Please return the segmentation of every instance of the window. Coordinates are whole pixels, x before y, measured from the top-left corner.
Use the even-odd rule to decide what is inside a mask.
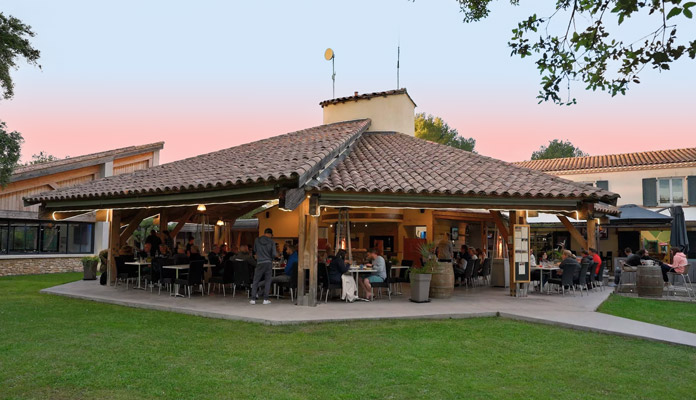
[[[663,205],[682,204],[684,201],[684,195],[683,178],[661,178],[657,180],[659,205]]]
[[[0,220],[0,254],[36,254],[40,253],[55,254],[88,254],[93,252],[94,234],[94,223],[58,223],[51,221],[44,221]]]

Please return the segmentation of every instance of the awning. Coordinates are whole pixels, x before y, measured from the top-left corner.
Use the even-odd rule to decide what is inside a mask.
[[[644,225],[649,224],[668,224],[672,222],[672,217],[661,214],[660,213],[643,208],[634,204],[628,204],[618,207],[621,212],[620,217],[609,216],[609,221],[610,225],[621,225],[640,224]]]

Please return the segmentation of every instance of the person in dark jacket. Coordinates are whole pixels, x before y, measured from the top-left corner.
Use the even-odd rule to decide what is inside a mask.
[[[341,276],[349,271],[350,265],[345,263],[345,259],[346,251],[341,248],[333,258],[330,263],[328,269],[329,281],[333,284],[342,284]]]
[[[156,252],[159,248],[159,246],[162,242],[157,233],[155,230],[151,230],[150,235],[146,238],[145,242],[146,244],[150,243],[150,256],[154,257]]]
[[[266,228],[263,235],[255,240],[253,249],[256,256],[256,267],[252,287],[252,297],[249,304],[256,304],[258,287],[262,280],[265,284],[264,298],[263,305],[271,303],[269,299],[272,279],[272,262],[278,255],[276,249],[276,244],[272,238],[273,233],[271,228]]]

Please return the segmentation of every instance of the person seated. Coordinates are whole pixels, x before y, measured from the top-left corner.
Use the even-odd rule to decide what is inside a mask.
[[[379,255],[376,249],[372,248],[368,250],[367,258],[372,262],[367,263],[366,266],[376,270],[361,281],[363,287],[366,294],[366,298],[368,301],[372,300],[372,288],[371,283],[378,283],[383,282],[387,279],[386,267],[386,263],[383,257]]]
[[[562,255],[562,260],[559,266],[560,270],[558,271],[558,275],[562,276],[566,274],[571,274],[575,280],[577,277],[580,269],[580,265],[577,260],[577,259],[570,250],[563,250]],[[558,284],[560,285],[561,280],[557,279],[550,279],[549,282]],[[570,288],[567,285],[565,288],[566,289]]]
[[[474,247],[470,247],[468,250],[468,252],[470,256],[471,260],[477,260],[478,258],[478,256],[476,254],[476,250]]]
[[[158,251],[156,255],[156,258],[171,258],[172,256],[171,252],[169,248],[166,244],[162,243],[159,247]]]
[[[211,251],[207,254],[208,263],[214,265],[218,266],[222,263],[221,262],[219,255],[219,246],[217,245],[213,245]]]
[[[294,245],[288,244],[286,246],[286,250],[289,255],[284,269],[284,273],[280,275],[276,276],[272,278],[272,283],[286,283],[291,281],[291,277],[293,264],[298,264],[298,254],[296,250]]]
[[[538,264],[543,266],[544,264],[548,263],[548,255],[546,251],[542,251],[537,259]]]
[[[202,260],[204,259],[202,255],[200,254],[200,250],[197,245],[194,245],[190,247],[189,253],[189,257],[190,261]]]
[[[253,280],[254,272],[256,265],[256,260],[251,253],[247,245],[241,245],[238,252],[234,256],[230,255],[231,260],[238,260],[247,262],[248,267],[250,273],[249,280],[250,284]],[[227,254],[232,254],[231,252]]]
[[[137,256],[141,259],[146,259],[150,257],[151,257],[152,251],[151,247],[151,243],[147,242],[144,245],[143,250],[138,252]]]
[[[686,270],[689,265],[686,255],[682,252],[680,247],[675,246],[671,248],[672,260],[673,260],[672,264],[662,263],[660,264],[662,271],[663,279],[666,287],[672,290],[673,286],[669,282],[667,273],[671,272],[679,274],[685,274]]]
[[[328,268],[329,281],[333,284],[342,284],[342,275],[348,272],[350,268],[349,264],[345,262],[346,251],[344,249],[340,249],[333,258],[332,258]]]
[[[181,246],[180,245],[177,249],[177,253],[173,256],[174,264],[176,265],[180,265],[189,264],[190,262],[189,258],[186,254],[185,251],[185,247]]]

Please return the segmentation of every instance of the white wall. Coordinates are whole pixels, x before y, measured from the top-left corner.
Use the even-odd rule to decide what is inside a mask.
[[[398,132],[414,136],[415,134],[415,126],[414,122],[415,114],[415,104],[412,102],[407,94],[396,94],[394,95],[374,97],[369,99],[350,100],[342,103],[326,105],[323,109],[323,124],[367,118],[371,118],[371,125],[368,131],[389,131]]]

